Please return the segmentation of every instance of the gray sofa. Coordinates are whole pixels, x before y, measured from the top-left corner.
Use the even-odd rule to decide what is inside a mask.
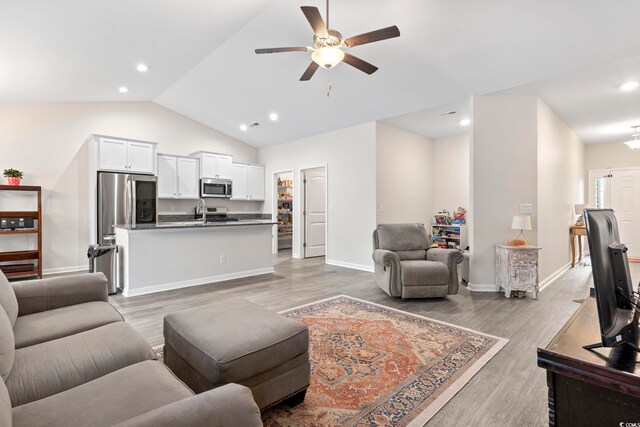
[[[430,298],[441,297],[458,293],[459,284],[457,272],[457,265],[463,261],[462,253],[458,250],[448,249],[430,248],[431,241],[425,226],[417,223],[408,224],[379,224],[373,234],[373,253],[375,280],[384,291],[391,296],[405,298]]]
[[[107,301],[106,280],[102,274],[79,275],[53,279],[27,281],[10,284],[0,271],[0,377],[0,426],[196,426],[261,425],[260,412],[248,388],[233,383],[196,396],[161,363],[155,360],[155,354],[143,338],[129,326]]]

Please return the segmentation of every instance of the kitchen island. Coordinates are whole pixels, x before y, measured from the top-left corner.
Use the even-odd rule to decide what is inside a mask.
[[[270,220],[243,220],[201,223],[191,222],[160,223],[156,225],[122,226],[115,225],[120,275],[120,287],[124,296],[134,296],[245,277],[273,273],[272,246],[272,234],[274,222]]]

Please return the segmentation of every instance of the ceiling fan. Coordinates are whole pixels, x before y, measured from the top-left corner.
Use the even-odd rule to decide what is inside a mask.
[[[398,26],[393,26],[373,31],[345,39],[340,32],[329,28],[329,0],[326,1],[326,25],[317,7],[301,6],[303,13],[309,22],[314,32],[313,47],[288,47],[256,49],[256,54],[264,54],[288,52],[312,52],[311,57],[312,61],[300,79],[300,81],[309,81],[319,67],[328,68],[334,67],[342,61],[368,74],[372,74],[379,69],[371,64],[344,51],[346,49],[365,44],[384,40],[400,36]]]

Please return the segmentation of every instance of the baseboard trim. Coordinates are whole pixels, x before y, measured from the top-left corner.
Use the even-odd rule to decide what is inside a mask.
[[[57,267],[53,268],[43,269],[43,275],[49,275],[66,273],[79,272],[88,272],[88,265],[84,264],[86,265],[73,266],[61,267]]]
[[[363,265],[359,264],[351,263],[341,261],[326,259],[326,264],[358,270],[370,272],[374,272],[374,267],[372,266]]]
[[[540,281],[539,288],[539,292],[540,292],[552,284],[560,278],[564,273],[568,271],[572,264],[568,263],[567,263],[555,272],[553,273],[541,282]]]
[[[225,281],[241,278],[249,277],[272,273],[276,270],[272,267],[257,269],[221,275],[205,277],[201,278],[177,282],[172,282],[159,285],[136,289],[132,290],[128,289],[123,290],[122,295],[126,297],[130,297],[144,295],[159,292],[184,288]]]
[[[499,286],[495,284],[476,284],[469,282],[467,286],[470,291],[479,292],[499,292],[500,290]]]

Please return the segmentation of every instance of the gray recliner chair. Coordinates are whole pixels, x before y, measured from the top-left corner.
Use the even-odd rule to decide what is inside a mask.
[[[431,242],[427,230],[423,224],[411,223],[409,224],[379,224],[373,234],[375,278],[379,286],[390,296],[405,298],[435,298],[458,293],[458,284],[457,265],[462,262],[463,256],[460,250],[430,248]]]

